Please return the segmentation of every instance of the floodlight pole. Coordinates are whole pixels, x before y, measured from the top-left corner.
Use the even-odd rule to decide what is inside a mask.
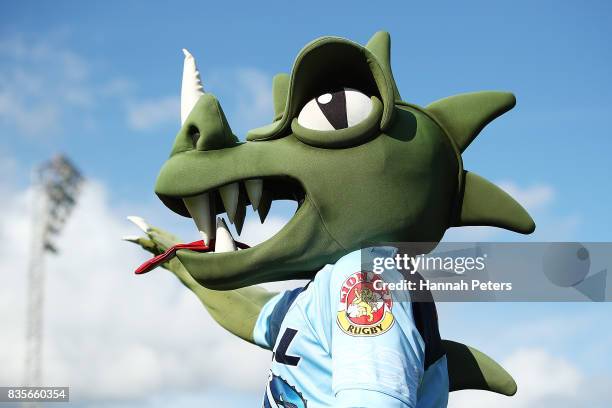
[[[45,274],[44,267],[45,263],[44,230],[48,222],[47,197],[41,184],[35,184],[33,196],[33,207],[31,233],[31,240],[27,280],[27,316],[26,339],[25,386],[41,386],[41,373],[43,326]]]
[[[27,314],[25,368],[24,386],[42,386],[42,367],[44,319],[45,259],[47,252],[57,253],[53,240],[60,232],[75,204],[83,178],[79,172],[65,156],[57,156],[40,166],[33,174],[32,181],[34,187],[32,212],[31,243],[27,277]]]

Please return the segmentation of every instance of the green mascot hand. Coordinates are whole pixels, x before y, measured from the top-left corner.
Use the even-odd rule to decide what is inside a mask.
[[[218,323],[233,334],[253,344],[253,329],[263,305],[276,294],[258,286],[247,287],[234,290],[220,291],[208,289],[201,285],[190,275],[177,257],[173,257],[161,265],[165,269],[171,272],[188,288],[196,295],[207,310]],[[127,236],[122,239],[126,241],[133,242],[154,255],[159,255],[181,241],[174,235],[159,228],[149,225],[142,217],[131,216],[127,218],[144,232],[146,236]]]

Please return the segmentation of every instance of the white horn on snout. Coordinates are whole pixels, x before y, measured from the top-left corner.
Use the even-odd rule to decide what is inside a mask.
[[[183,49],[184,57],[184,63],[181,92],[181,124],[182,126],[198,100],[204,93],[203,87],[201,81],[199,72],[197,69],[194,57],[190,54],[188,50]]]

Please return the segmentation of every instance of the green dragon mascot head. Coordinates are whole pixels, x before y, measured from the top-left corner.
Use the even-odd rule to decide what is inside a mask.
[[[498,227],[529,234],[536,228],[532,218],[514,199],[486,179],[464,169],[462,155],[484,126],[516,105],[512,93],[491,91],[455,95],[422,107],[402,100],[390,66],[390,38],[387,32],[377,32],[365,46],[337,37],[322,37],[308,44],[298,55],[290,75],[278,73],[273,80],[274,119],[267,125],[249,132],[244,143],[235,136],[216,97],[204,91],[193,57],[186,50],[181,97],[181,128],[156,183],[155,192],[168,208],[183,216],[193,218],[203,238],[200,243],[174,245],[176,240],[134,218],[150,235],[145,239],[130,239],[161,256],[145,269],[168,261],[168,253],[177,254],[167,268],[173,270],[186,285],[196,292],[216,319],[229,330],[250,341],[251,322],[233,322],[231,316],[215,314],[215,293],[229,294],[258,283],[313,277],[325,265],[335,262],[344,255],[375,242],[439,242],[449,227],[481,225]],[[512,395],[517,387],[504,370],[481,353],[447,341],[451,389],[482,388]],[[273,237],[250,248],[234,240],[224,225],[217,225],[217,215],[225,213],[240,235],[249,203],[264,221],[273,200],[296,200],[298,209],[288,223]],[[267,295],[253,293],[254,298],[268,299]],[[230,294],[217,301],[228,301]]]
[[[161,170],[154,191],[171,210],[195,220],[206,239],[214,238],[216,214],[225,213],[240,232],[245,216],[245,207],[250,203],[264,220],[273,200],[296,200],[299,206],[289,223],[272,238],[251,248],[237,251],[200,253],[186,250],[178,252],[178,257],[198,282],[212,289],[230,289],[264,282],[311,277],[323,266],[368,243],[397,241],[438,242],[449,227],[467,225],[490,225],[525,233],[533,232],[534,223],[526,211],[507,194],[480,176],[464,170],[461,155],[486,124],[515,106],[514,95],[503,92],[483,92],[460,95],[440,100],[424,108],[402,101],[390,68],[390,39],[388,33],[378,32],[365,47],[342,38],[324,37],[309,43],[297,56],[291,75],[279,74],[273,80],[275,119],[270,125],[250,131],[244,143],[233,134],[216,97],[203,91],[193,58],[187,53],[183,80],[181,113],[183,125],[176,138],[170,157]]]

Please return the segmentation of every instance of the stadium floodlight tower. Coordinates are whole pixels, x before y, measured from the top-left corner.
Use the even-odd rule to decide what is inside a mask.
[[[42,374],[42,345],[44,322],[43,318],[45,273],[44,269],[46,253],[58,253],[54,242],[68,218],[75,204],[83,179],[82,175],[66,157],[58,155],[34,170],[32,179],[34,188],[32,223],[32,232],[27,285],[27,317],[25,367],[25,386],[41,386]]]

